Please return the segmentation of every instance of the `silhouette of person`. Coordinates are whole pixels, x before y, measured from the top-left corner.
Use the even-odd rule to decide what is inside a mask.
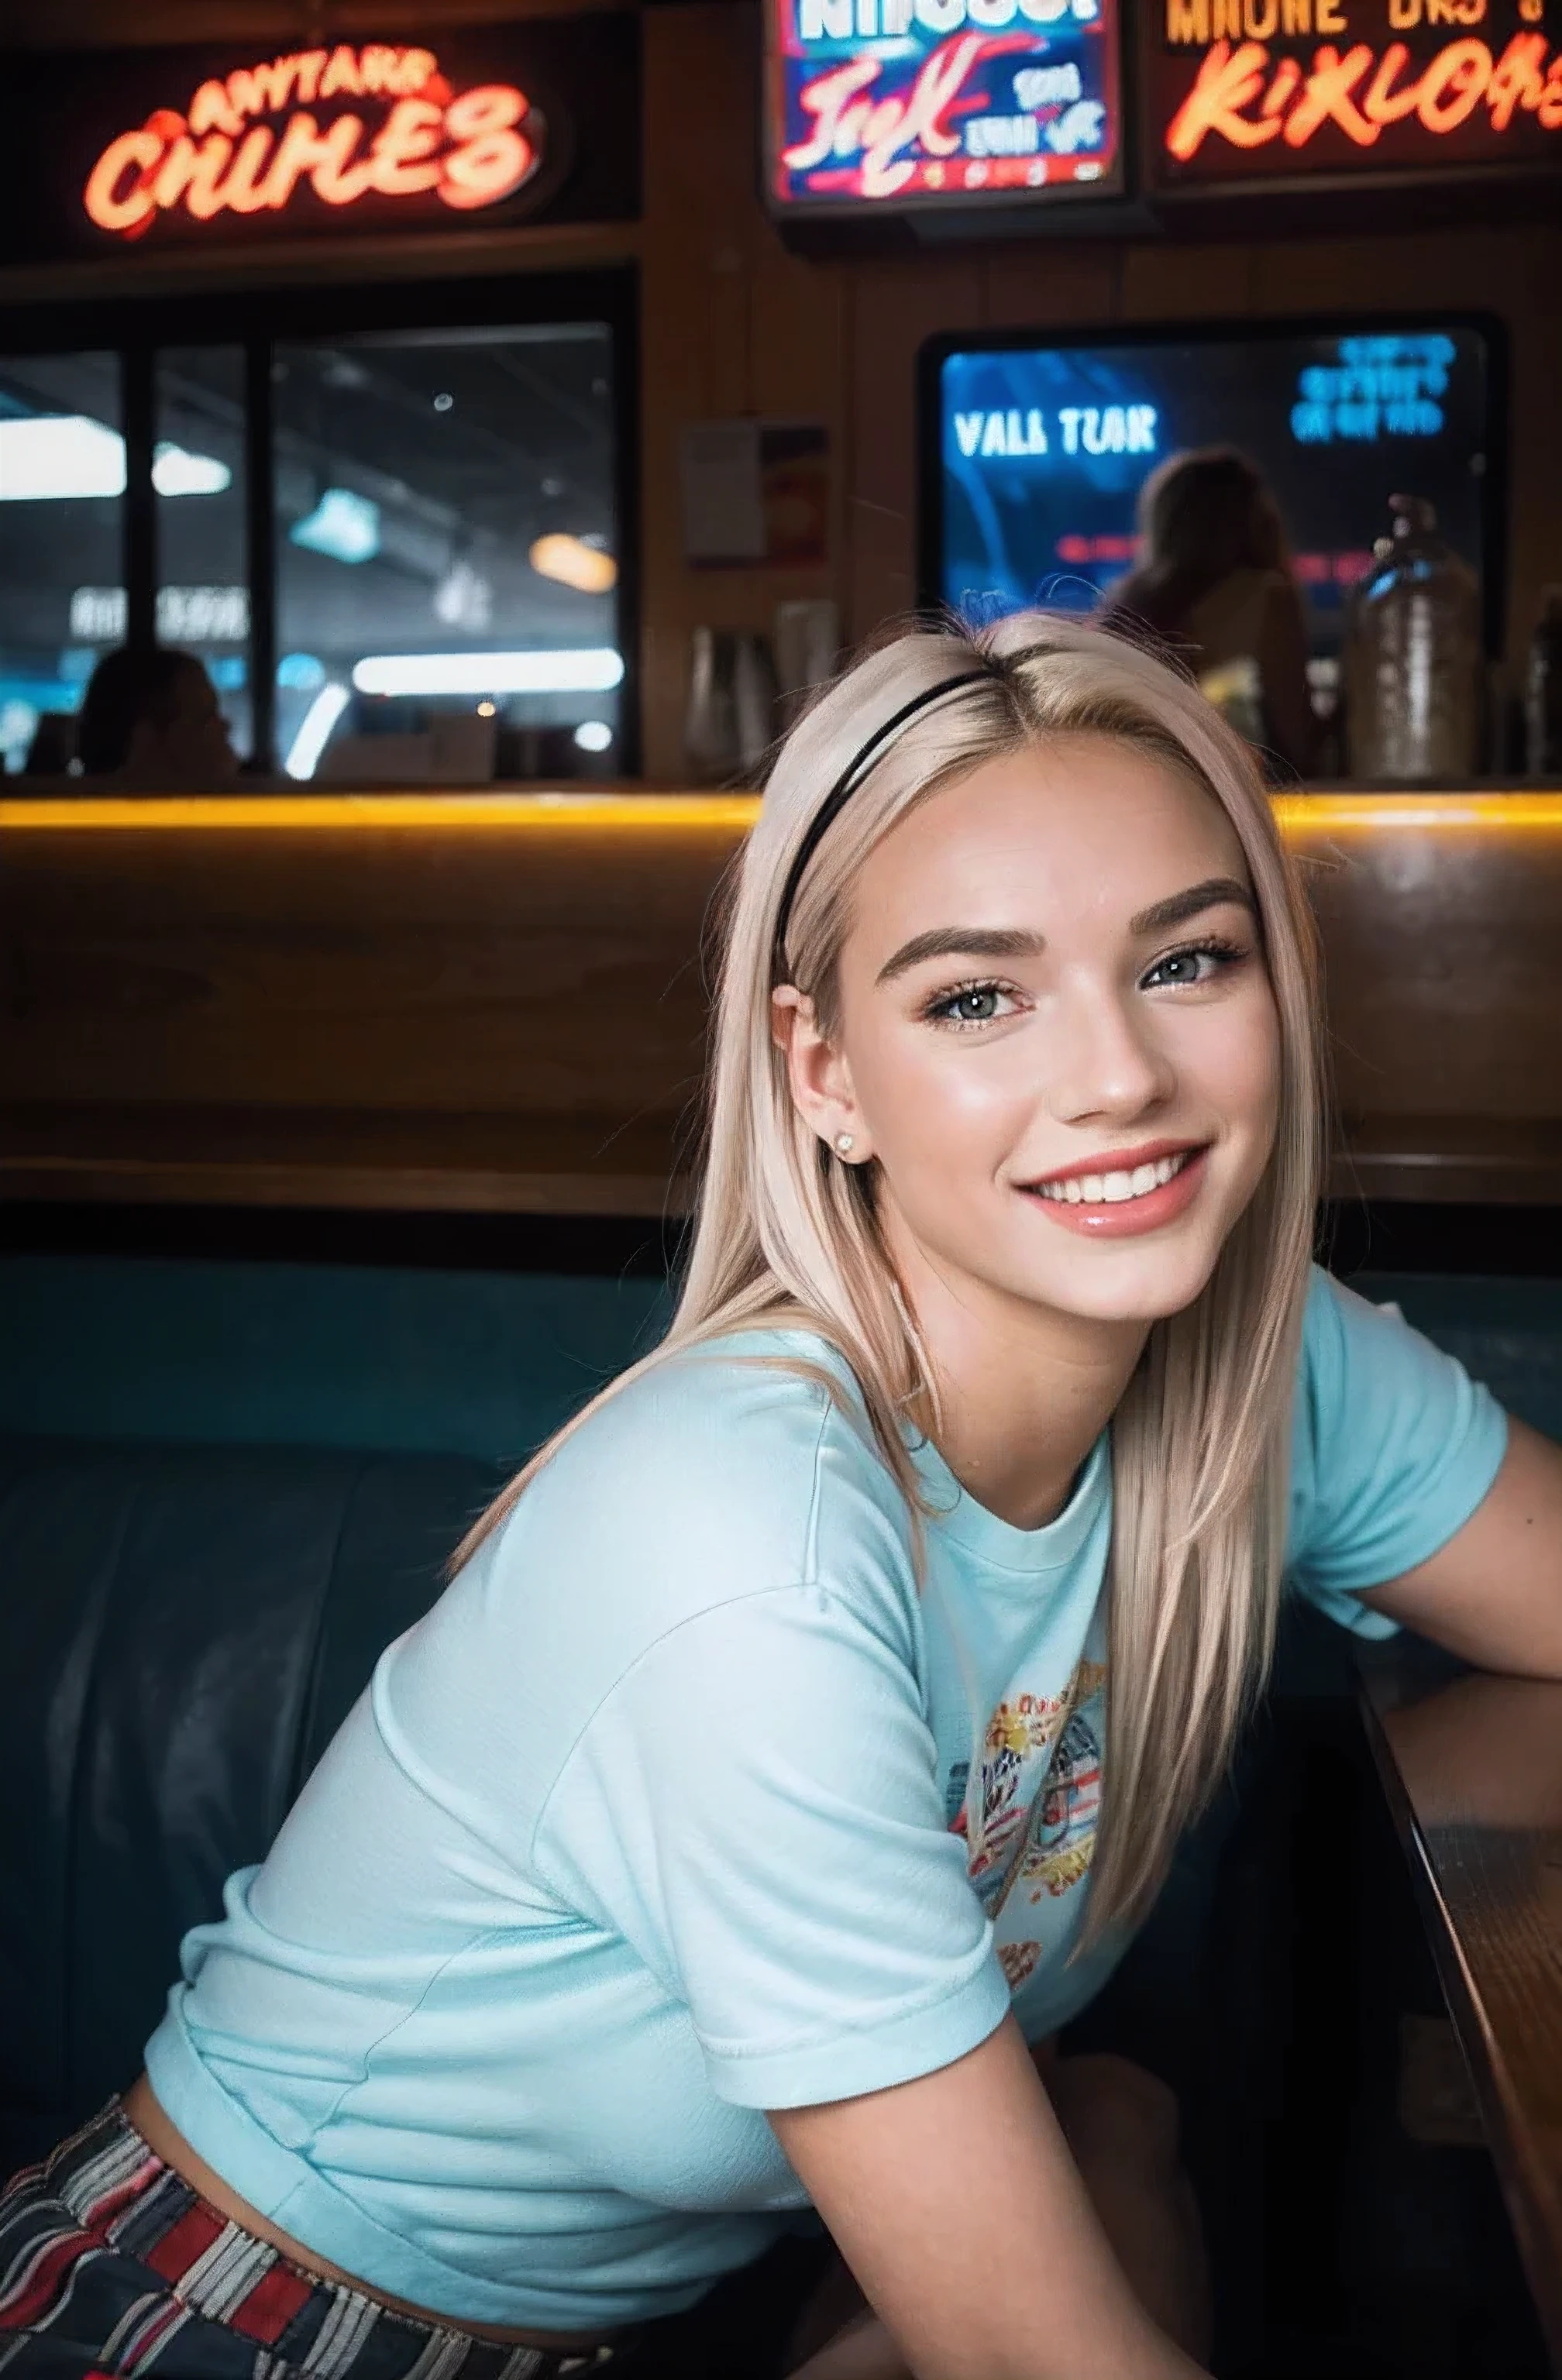
[[[100,659],[87,686],[79,717],[78,752],[85,775],[108,778],[148,791],[206,786],[232,777],[238,764],[211,679],[198,657],[179,650],[153,646],[119,648]]]
[[[1316,731],[1306,679],[1307,640],[1301,601],[1289,565],[1285,530],[1274,495],[1257,468],[1237,449],[1214,447],[1182,452],[1167,459],[1143,483],[1137,504],[1142,552],[1135,568],[1105,595],[1099,614],[1106,625],[1146,625],[1179,652],[1200,678],[1246,658],[1256,667],[1263,717],[1263,741],[1303,774],[1313,760]]]

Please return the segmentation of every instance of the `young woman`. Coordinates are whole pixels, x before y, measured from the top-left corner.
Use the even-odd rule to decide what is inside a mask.
[[[12,2191],[0,2223],[0,2372],[499,2380],[608,2366],[639,2374],[808,2373],[811,2380],[1167,2380],[1197,2371],[1204,2322],[1198,2238],[1165,2090],[1121,2059],[1060,2059],[1054,2036],[1102,1984],[1227,1754],[1265,1668],[1283,1578],[1365,1635],[1409,1622],[1489,1667],[1562,1676],[1562,1462],[1422,1339],[1310,1269],[1321,1137],[1310,928],[1247,748],[1168,668],[1095,629],[1033,615],[983,635],[904,634],[854,667],[787,739],[741,868],[720,997],[707,1169],[679,1313],[666,1342],[543,1451],[471,1536],[443,1601],[388,1652],[262,1866],[230,1880],[224,1918],[195,1932],[137,2088]],[[830,2240],[798,2245],[811,2206]]]
[[[1242,658],[1256,666],[1265,744],[1292,768],[1304,773],[1312,764],[1317,732],[1306,676],[1307,639],[1301,601],[1290,567],[1283,521],[1273,493],[1253,463],[1236,449],[1218,447],[1182,452],[1168,458],[1144,481],[1137,506],[1143,555],[1135,569],[1111,590],[1100,615],[1109,627],[1139,622],[1171,642],[1190,668],[1200,677]]]

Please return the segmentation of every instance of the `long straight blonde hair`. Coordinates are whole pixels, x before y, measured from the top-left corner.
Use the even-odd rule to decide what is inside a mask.
[[[836,1027],[837,960],[851,924],[853,883],[867,853],[919,804],[998,756],[1084,735],[1113,739],[1190,778],[1219,804],[1237,832],[1250,873],[1279,1024],[1281,1075],[1277,1135],[1258,1187],[1193,1305],[1155,1324],[1110,1427],[1114,1514],[1107,1586],[1108,1682],[1104,1789],[1086,1939],[1144,1912],[1181,1833],[1217,1785],[1273,1652],[1284,1546],[1290,1413],[1321,1173],[1322,1110],[1315,953],[1311,913],[1277,832],[1254,756],[1188,681],[1137,646],[1072,619],[1031,613],[985,630],[914,628],[869,651],[810,708],[782,744],[733,886],[719,981],[706,1120],[707,1150],[681,1294],[667,1337],[543,1447],[482,1518],[456,1555],[458,1566],[501,1521],[555,1449],[631,1378],[699,1343],[745,1327],[807,1328],[836,1347],[856,1378],[882,1455],[920,1518],[919,1489],[906,1439],[909,1411],[937,1412],[936,1386],[876,1226],[871,1166],[844,1167],[798,1113],[772,1030],[772,989],[787,980],[812,998],[826,1034]],[[790,868],[825,794],[885,721],[962,670],[970,681],[909,721],[870,768],[803,870],[779,953],[778,913]],[[982,1840],[980,1741],[967,1798],[972,1846]]]

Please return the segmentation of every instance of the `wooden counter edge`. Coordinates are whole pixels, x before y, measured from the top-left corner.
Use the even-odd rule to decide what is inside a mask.
[[[1476,2093],[1485,2133],[1553,2369],[1562,2380],[1562,2204],[1557,2196],[1557,2178],[1540,2155],[1504,2045],[1491,2024],[1461,1932],[1385,1731],[1384,1718],[1398,1698],[1397,1670],[1369,1655],[1358,1657],[1359,1706],[1394,1830],[1405,1857],[1412,1892],[1426,1933],[1439,1981]]]

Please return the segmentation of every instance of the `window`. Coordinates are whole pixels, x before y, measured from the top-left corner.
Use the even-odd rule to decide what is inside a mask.
[[[614,482],[613,341],[607,324],[567,322],[278,346],[273,364],[278,648],[277,747],[289,774],[363,777],[574,773],[573,751],[605,773],[620,746],[621,654]]]
[[[248,757],[253,748],[249,673],[250,614],[246,531],[247,472],[244,352],[237,345],[202,348],[164,348],[156,356],[153,480],[156,504],[157,581],[155,620],[157,641],[196,653],[214,682],[236,752]]]
[[[200,306],[197,346],[189,299],[15,314],[18,338],[40,351],[0,358],[0,765],[54,778],[73,767],[73,716],[96,661],[119,645],[151,639],[194,653],[208,673],[251,783],[427,783],[629,775],[636,765],[632,590],[624,552],[634,443],[625,373],[633,336],[632,283],[620,273],[366,289],[214,293]]]
[[[63,771],[74,750],[73,717],[100,650],[123,637],[124,579],[122,502],[127,474],[119,359],[115,354],[86,352],[0,359],[0,759],[8,771],[29,760],[54,774]]]

